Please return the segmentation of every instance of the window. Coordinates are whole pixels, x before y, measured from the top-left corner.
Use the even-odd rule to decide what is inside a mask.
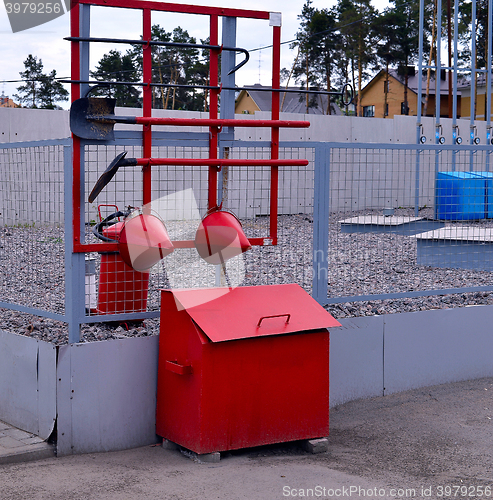
[[[386,102],[385,107],[384,116],[388,116],[389,114],[389,104],[387,103]]]
[[[408,115],[409,113],[409,107],[404,104],[406,103],[402,102],[401,105],[401,114],[404,115]]]
[[[366,117],[374,117],[375,115],[375,106],[373,105],[369,105],[371,106],[364,106],[363,109],[363,116]]]
[[[389,91],[389,80],[384,80],[384,93],[388,93]]]

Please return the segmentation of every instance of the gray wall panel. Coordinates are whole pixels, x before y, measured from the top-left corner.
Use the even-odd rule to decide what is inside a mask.
[[[340,319],[342,327],[330,329],[330,407],[352,400],[381,395],[383,390],[383,317],[362,317],[362,318]]]
[[[0,351],[0,419],[29,432],[37,433],[38,429],[37,404],[37,378],[36,367],[38,343],[35,339],[0,331],[0,339],[2,347]]]
[[[72,445],[72,405],[71,382],[71,345],[64,345],[59,348],[58,355],[56,380],[57,386],[57,392],[56,396],[57,402],[57,456],[62,456],[72,454],[73,450]]]
[[[28,337],[5,332],[0,330],[0,419],[18,428],[38,435],[44,439],[48,438],[52,432],[55,420],[56,410],[55,402],[56,396],[55,378],[56,374],[56,349],[53,345]]]
[[[38,435],[43,439],[47,439],[51,434],[54,428],[56,420],[56,368],[57,348],[52,344],[42,341],[38,341],[38,368],[37,366],[38,377]]]
[[[157,442],[155,431],[155,418],[157,373],[158,337],[143,337],[137,338],[71,345],[72,411],[72,439],[73,453],[82,453],[125,449]]]
[[[477,306],[463,308],[427,311],[386,316],[384,341],[385,355],[385,394],[426,386],[493,375],[493,332],[491,327],[493,316],[493,306]]]

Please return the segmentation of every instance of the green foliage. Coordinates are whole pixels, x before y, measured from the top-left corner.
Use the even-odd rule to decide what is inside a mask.
[[[300,28],[296,36],[297,40],[292,44],[291,48],[298,47],[298,55],[292,69],[292,75],[297,84],[304,88],[316,88],[330,91],[332,86],[331,82],[334,76],[341,50],[341,37],[336,28],[337,19],[335,10],[323,9],[319,10],[312,6],[312,0],[307,0],[298,18],[300,22]],[[316,96],[305,95],[307,113],[311,107],[316,105]],[[325,112],[330,113],[330,108],[328,104]]]
[[[43,74],[43,64],[41,60],[30,54],[24,62],[25,70],[19,73],[25,83],[17,88],[17,92],[14,96],[18,101],[26,107],[33,108],[56,109],[56,102],[68,100],[69,94],[62,84],[56,80],[56,71],[52,70],[49,74]]]
[[[56,70],[54,70],[47,76],[43,77],[39,91],[38,96],[41,104],[40,108],[53,109],[57,109],[58,107],[55,103],[59,101],[68,101],[69,97],[69,93],[60,82],[56,80]]]
[[[207,86],[208,82],[209,49],[203,49],[189,45],[202,45],[209,44],[208,40],[198,41],[179,26],[169,33],[159,25],[153,25],[151,29],[151,38],[155,41],[174,44],[184,44],[183,46],[163,45],[153,45],[151,49],[152,57],[152,82],[158,85],[153,87],[153,107],[161,109],[176,109],[198,111],[206,111],[207,90],[198,88],[192,88],[192,86]],[[141,78],[142,56],[142,47],[138,45],[133,47],[131,52],[134,63]],[[185,85],[190,87],[179,87],[174,85]]]
[[[112,49],[109,53],[104,55],[97,65],[95,71],[91,71],[91,76],[102,82],[139,82],[139,76],[137,71],[130,51],[124,54]],[[133,86],[129,85],[102,85],[92,91],[93,95],[100,95],[115,98],[117,106],[136,107],[140,107],[140,91]]]

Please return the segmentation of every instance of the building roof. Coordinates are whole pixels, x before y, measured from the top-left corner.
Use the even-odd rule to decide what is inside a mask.
[[[293,92],[280,92],[280,111],[294,113],[307,113],[306,106],[306,94]],[[248,88],[253,89],[257,88],[260,90],[242,90],[240,94],[246,92],[256,104],[260,111],[271,111],[272,98],[271,93],[266,91],[272,87],[268,87],[257,84]],[[315,94],[309,96],[309,105],[308,114],[313,114],[320,115],[327,114],[327,95]],[[331,114],[338,115],[342,115],[341,109],[335,103],[331,102]],[[301,90],[296,87],[288,87],[288,90]]]
[[[417,71],[408,75],[408,89],[416,94],[418,93],[419,77]],[[440,95],[449,95],[448,79],[449,75],[446,71],[444,79],[440,78],[440,82],[439,87],[440,91]],[[403,75],[400,75],[396,69],[389,69],[389,76],[400,82],[403,86],[405,83],[405,79]],[[431,94],[436,94],[436,82],[433,74],[430,79],[429,92]],[[427,72],[422,72],[422,94],[426,93]],[[382,69],[365,87],[366,88],[375,82],[381,74],[385,74],[385,70]],[[460,95],[459,91],[456,95]]]
[[[12,99],[7,96],[2,92],[2,94],[0,97],[0,107],[20,107],[19,105],[15,103]]]

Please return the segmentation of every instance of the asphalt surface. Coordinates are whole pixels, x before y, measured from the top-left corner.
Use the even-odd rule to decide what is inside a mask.
[[[195,457],[183,452],[151,446],[117,452],[73,456],[0,464],[0,499],[10,500],[89,499],[102,500],[181,499],[188,500],[228,499],[346,498],[487,499],[493,497],[493,378],[437,386],[386,396],[351,402],[332,409],[328,451],[320,454],[310,454],[294,443],[243,450],[232,453],[222,453],[220,463],[199,463]]]

